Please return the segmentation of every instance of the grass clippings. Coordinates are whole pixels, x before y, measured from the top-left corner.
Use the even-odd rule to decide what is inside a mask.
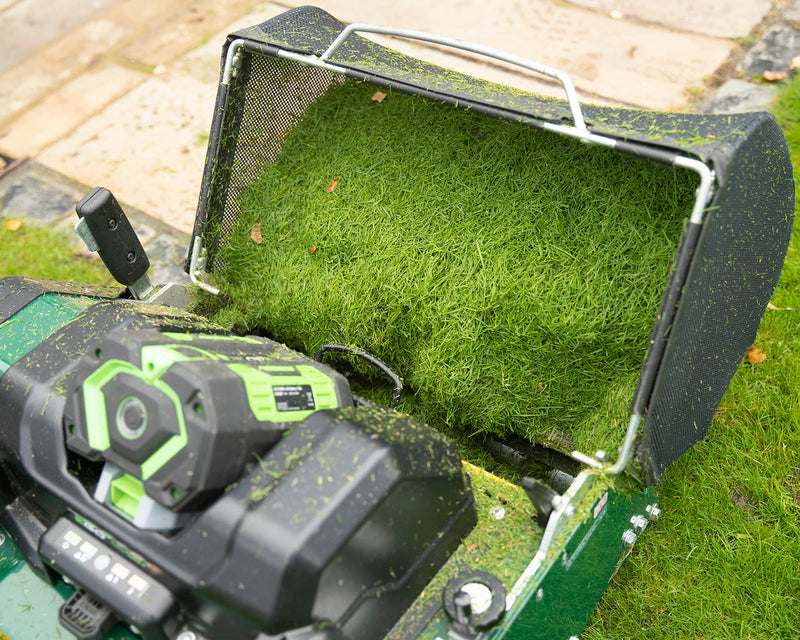
[[[448,434],[518,434],[560,448],[613,448],[622,438],[637,377],[684,220],[693,205],[694,176],[685,172],[668,170],[516,124],[394,92],[376,103],[373,86],[351,82],[330,89],[285,138],[281,154],[243,194],[241,218],[221,256],[224,267],[217,274],[231,303],[215,319],[223,324],[263,333],[309,354],[326,342],[348,343],[373,353],[397,371],[413,396],[404,408]],[[263,244],[251,241],[253,225],[260,225]]]

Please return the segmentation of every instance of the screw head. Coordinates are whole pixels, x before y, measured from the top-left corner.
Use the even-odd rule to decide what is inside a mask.
[[[628,547],[633,547],[636,542],[638,538],[637,534],[631,529],[628,529],[623,532],[622,536],[622,540],[624,544]]]
[[[660,509],[655,503],[651,505],[647,505],[646,510],[650,521],[654,522],[658,521],[662,513]]]
[[[193,631],[189,630],[183,630],[176,636],[175,640],[197,640],[197,636]]]
[[[632,517],[630,521],[634,531],[638,534],[642,533],[646,528],[648,523],[648,519],[641,515],[637,514]]]

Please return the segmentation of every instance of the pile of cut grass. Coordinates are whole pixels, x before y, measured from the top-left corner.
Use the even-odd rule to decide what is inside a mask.
[[[635,383],[684,220],[693,203],[693,176],[651,165],[516,124],[393,92],[382,102],[373,101],[374,87],[349,81],[328,91],[286,137],[280,155],[243,194],[240,219],[220,256],[223,267],[217,272],[231,303],[215,317],[220,323],[266,334],[308,354],[327,341],[350,344],[374,353],[398,372],[413,395],[405,408],[448,434],[512,433],[565,449],[611,447],[621,440]],[[259,225],[263,243],[253,241],[253,225]]]

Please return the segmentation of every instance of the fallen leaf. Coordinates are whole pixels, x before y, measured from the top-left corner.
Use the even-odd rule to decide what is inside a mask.
[[[10,219],[6,221],[6,226],[7,230],[14,232],[20,229],[22,225],[22,221],[17,219]]]
[[[372,96],[372,100],[377,102],[380,103],[387,97],[387,94],[380,91],[376,91]]]
[[[329,193],[333,192],[337,185],[339,181],[339,177],[335,177],[328,186],[325,190],[328,194]]]
[[[311,254],[315,253],[317,250],[317,246],[312,246],[309,250]]]
[[[786,308],[781,308],[774,305],[770,302],[769,304],[768,302],[767,308],[768,310],[779,311],[793,310],[793,308],[785,307]]]
[[[250,236],[253,241],[258,244],[263,244],[263,237],[261,231],[261,227],[260,223],[255,223],[252,227]]]
[[[747,357],[748,361],[752,364],[758,364],[766,360],[767,356],[759,347],[750,347],[747,351]]]
[[[765,70],[762,75],[765,80],[772,81],[777,81],[785,79],[789,76],[789,72],[785,71],[777,71]]]

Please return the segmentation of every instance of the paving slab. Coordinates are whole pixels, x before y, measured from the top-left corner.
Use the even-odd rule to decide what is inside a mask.
[[[788,22],[795,23],[800,23],[800,0],[793,0],[792,4],[788,7],[784,13],[784,20]]]
[[[113,0],[75,28],[53,41],[40,41],[35,53],[0,74],[0,130],[4,129],[17,113],[29,107],[79,74],[91,69],[127,43],[161,23],[185,6],[187,0]],[[40,2],[44,7],[53,4]]]
[[[684,31],[721,38],[739,38],[747,36],[755,26],[761,22],[773,6],[770,0],[585,0],[567,0],[571,4],[617,16],[624,19],[632,19],[659,25],[678,31]]]
[[[59,0],[55,2],[41,2],[41,0],[22,0],[4,9],[0,4],[0,31],[3,35],[3,45],[0,54],[0,73],[33,54],[39,48],[66,33],[113,0]]]
[[[742,61],[738,66],[737,70],[751,76],[762,75],[766,72],[779,73],[790,73],[792,60],[800,54],[800,30],[786,26],[778,25],[770,28],[753,48],[747,53]]]
[[[97,64],[110,47],[124,38],[131,31],[125,24],[103,17],[98,17],[84,23],[58,40],[39,49],[29,58],[0,74],[0,131],[6,128],[16,115],[77,75]]]
[[[427,31],[479,43],[514,53],[566,71],[581,90],[588,94],[646,108],[672,110],[684,108],[688,102],[687,87],[699,85],[726,60],[734,43],[724,39],[685,33],[614,19],[607,15],[555,2],[513,3],[487,3],[482,0],[434,3],[427,0],[407,0],[401,3],[390,0],[377,0],[368,4],[357,0],[316,0],[316,4],[344,22],[371,22]],[[304,4],[303,0],[289,0],[285,3],[297,6]]]
[[[66,136],[90,117],[146,79],[148,75],[114,64],[102,66],[80,75],[45,98],[15,121],[13,126],[0,133],[0,147],[7,153],[15,157],[35,155],[47,146]]]
[[[263,21],[281,12],[283,8],[266,5],[254,13],[242,18],[211,38],[207,44],[175,62],[161,74],[150,78],[39,154],[38,159],[49,167],[91,186],[106,186],[119,198],[186,233],[192,232],[218,81],[220,54],[223,41],[230,30]]]
[[[701,111],[708,113],[742,113],[756,111],[768,111],[777,95],[778,88],[774,85],[761,85],[752,83],[742,79],[732,78],[724,83],[710,100],[703,105]]]

